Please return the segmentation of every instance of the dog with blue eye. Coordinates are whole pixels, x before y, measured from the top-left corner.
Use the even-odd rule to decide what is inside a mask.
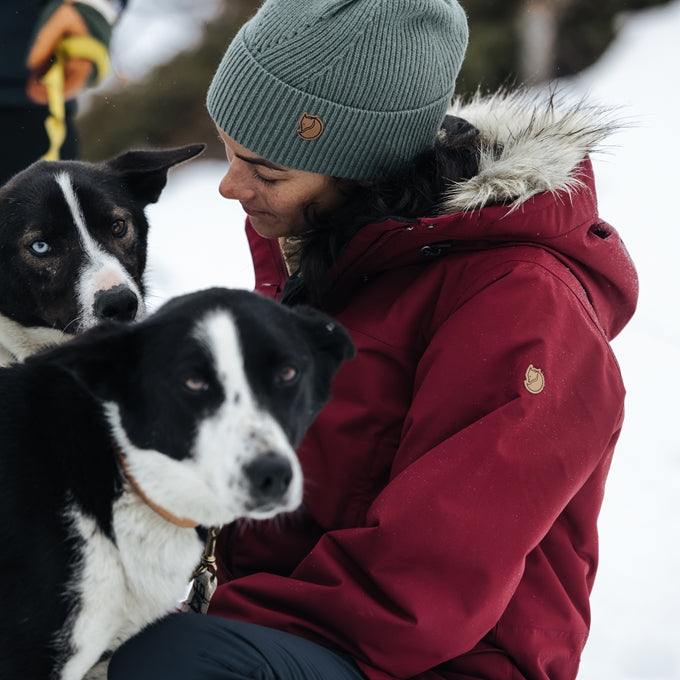
[[[144,283],[149,225],[144,212],[146,206],[157,201],[165,185],[169,169],[200,154],[205,145],[195,144],[172,150],[130,151],[102,163],[75,161],[38,161],[14,176],[0,190],[0,367],[20,361],[42,348],[56,344],[104,320],[136,321],[145,314],[145,287]]]

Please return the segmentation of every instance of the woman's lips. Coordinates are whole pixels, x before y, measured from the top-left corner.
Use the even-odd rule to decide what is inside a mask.
[[[242,204],[242,207],[244,211],[248,216],[253,217],[264,216],[268,214],[267,212],[255,210]]]

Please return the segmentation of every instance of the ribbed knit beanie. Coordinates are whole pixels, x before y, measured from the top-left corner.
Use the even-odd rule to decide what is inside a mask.
[[[356,180],[371,180],[388,177],[406,166],[418,153],[432,146],[451,99],[467,44],[468,32],[465,13],[456,0],[266,0],[255,16],[242,27],[226,51],[208,91],[207,108],[217,126],[241,145],[261,157],[287,167]]]

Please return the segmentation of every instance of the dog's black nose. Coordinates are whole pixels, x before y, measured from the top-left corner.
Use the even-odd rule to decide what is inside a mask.
[[[293,473],[291,465],[287,459],[273,452],[266,452],[244,467],[244,472],[249,481],[253,498],[257,503],[264,503],[277,501],[283,498],[291,482]]]
[[[138,299],[134,292],[124,285],[119,285],[107,290],[96,292],[94,300],[94,311],[96,318],[102,321],[108,320],[111,321],[128,322],[134,320],[136,316],[138,308]]]

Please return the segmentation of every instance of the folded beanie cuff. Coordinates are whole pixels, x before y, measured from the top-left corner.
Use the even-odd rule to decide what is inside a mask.
[[[454,90],[421,108],[403,110],[396,101],[394,110],[374,111],[349,107],[302,91],[283,82],[261,67],[248,50],[241,31],[235,38],[224,56],[208,91],[207,100],[208,111],[218,127],[253,153],[286,167],[355,180],[374,180],[391,176],[404,168],[417,154],[433,145],[436,132],[446,113]]]

